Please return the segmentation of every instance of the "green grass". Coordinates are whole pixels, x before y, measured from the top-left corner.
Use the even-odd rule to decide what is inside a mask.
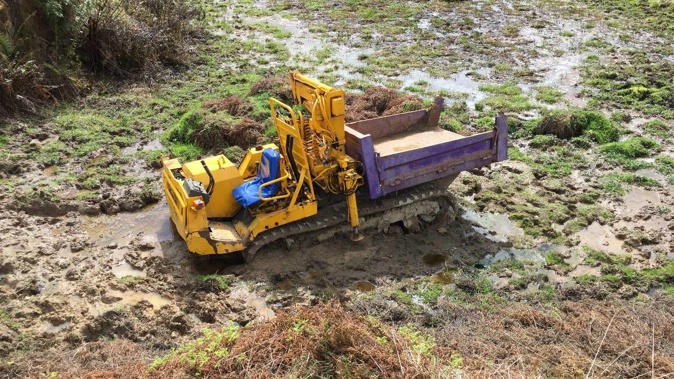
[[[598,112],[579,110],[556,110],[547,113],[533,129],[533,134],[541,135],[548,134],[554,135],[562,139],[570,139],[574,137],[584,136],[595,142],[602,144],[618,140],[621,134],[620,130],[606,117],[602,114]]]
[[[555,251],[551,251],[546,254],[545,258],[546,266],[553,267],[565,272],[570,270],[571,266],[565,262],[563,256],[559,253]]]
[[[669,140],[671,138],[674,131],[674,126],[671,125],[661,120],[655,119],[657,120],[652,120],[643,125],[644,130],[650,134],[657,137],[661,138],[665,140]]]
[[[205,283],[211,281],[215,283],[220,290],[226,290],[230,287],[231,283],[231,278],[225,275],[209,274],[211,275],[200,275],[196,278],[200,281]]]
[[[540,86],[536,95],[537,100],[547,104],[555,104],[559,102],[563,99],[563,93],[556,89],[552,87],[546,86]]]
[[[150,365],[148,371],[152,372],[157,370],[172,360],[176,360],[183,365],[187,366],[190,371],[198,374],[201,368],[212,360],[220,359],[229,355],[229,349],[239,336],[239,327],[233,323],[231,323],[221,331],[215,331],[208,329],[203,330],[203,336],[194,341],[181,346],[177,349],[166,355],[155,359]]]
[[[654,141],[650,139],[642,137],[635,137],[623,141],[610,143],[602,146],[600,150],[605,156],[620,160],[631,159],[648,156],[655,150],[659,149],[659,145]]]

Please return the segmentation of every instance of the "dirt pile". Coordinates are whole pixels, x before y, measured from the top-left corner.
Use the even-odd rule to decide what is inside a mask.
[[[346,113],[345,118],[346,122],[351,122],[395,114],[421,109],[424,107],[423,102],[419,97],[411,95],[405,95],[395,90],[381,87],[372,87],[366,89],[364,93],[360,94],[347,94],[346,99]]]
[[[277,98],[277,99],[286,104],[292,104],[294,103],[292,91],[289,85],[288,79],[280,77],[266,77],[268,78],[263,78],[251,87],[249,94],[252,96],[262,95],[262,94]]]

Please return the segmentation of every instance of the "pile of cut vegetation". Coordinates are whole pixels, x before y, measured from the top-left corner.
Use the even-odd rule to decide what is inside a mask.
[[[443,365],[442,357],[447,355],[445,351],[435,346],[432,339],[409,327],[395,329],[387,326],[373,318],[356,315],[344,309],[335,301],[314,307],[300,308],[291,313],[283,313],[273,321],[251,328],[229,327],[220,332],[207,332],[197,341],[184,346],[165,357],[157,360],[150,367],[149,378],[177,378],[196,376],[203,378],[345,377],[427,378],[444,371],[451,372],[451,367]]]
[[[418,96],[403,94],[393,89],[378,87],[372,87],[366,89],[364,93],[360,94],[346,94],[346,113],[345,118],[346,122],[352,122],[411,111],[418,110],[424,108],[424,103]]]
[[[135,347],[115,340],[104,352],[99,351],[102,343],[91,344],[83,347],[75,358],[88,358],[85,366],[75,372],[59,372],[59,379],[72,378],[160,378],[164,379],[193,377],[208,378],[414,378],[449,377],[455,375],[448,350],[436,346],[433,339],[410,326],[392,328],[373,318],[347,311],[335,300],[326,304],[297,308],[290,312],[280,314],[273,320],[250,327],[239,327],[233,324],[219,331],[206,330],[203,336],[155,360],[148,366],[140,363],[142,358],[134,352]],[[101,361],[101,353],[118,363],[109,362],[104,365],[95,365],[90,362]],[[127,350],[127,358],[116,354]],[[71,367],[80,366],[74,362]]]

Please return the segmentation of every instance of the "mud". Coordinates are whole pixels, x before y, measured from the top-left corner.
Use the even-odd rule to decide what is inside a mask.
[[[336,296],[348,298],[350,293],[372,291],[382,283],[435,274],[439,265],[471,266],[480,255],[500,249],[498,244],[475,233],[469,223],[459,220],[438,230],[426,230],[418,234],[407,234],[401,229],[392,228],[387,235],[369,229],[363,242],[351,242],[347,235],[326,236],[318,234],[295,240],[292,245],[283,242],[262,248],[253,264],[243,265],[234,258],[203,263],[186,251],[184,242],[173,235],[166,205],[162,202],[138,212],[91,217],[69,212],[68,216],[42,217],[4,209],[0,221],[2,240],[0,292],[4,311],[16,324],[16,331],[10,333],[0,352],[5,355],[13,351],[21,335],[32,335],[31,348],[39,349],[50,344],[74,344],[106,338],[127,338],[133,341],[164,346],[176,346],[203,328],[235,322],[241,325],[269,320],[279,310],[298,304],[310,304]],[[202,277],[215,274],[228,276],[230,283],[225,289]]]

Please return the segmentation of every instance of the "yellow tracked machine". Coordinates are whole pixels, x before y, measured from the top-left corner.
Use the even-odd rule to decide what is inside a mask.
[[[201,255],[217,255],[241,252],[248,263],[261,247],[275,240],[348,223],[356,239],[362,238],[360,231],[364,226],[386,230],[390,224],[400,222],[412,230],[442,214],[454,211],[447,186],[459,172],[487,165],[507,158],[507,123],[504,115],[495,116],[494,130],[466,137],[438,128],[438,122],[443,103],[442,98],[437,98],[431,108],[345,124],[345,93],[294,72],[289,77],[295,104],[291,106],[271,97],[269,101],[273,120],[277,129],[279,145],[270,144],[249,149],[238,167],[221,154],[184,164],[169,157],[163,157],[163,185],[172,220],[190,252]]]

